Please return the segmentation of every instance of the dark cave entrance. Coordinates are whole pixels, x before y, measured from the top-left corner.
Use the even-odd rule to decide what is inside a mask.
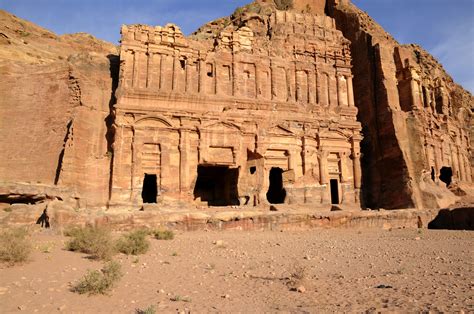
[[[434,167],[431,167],[431,180],[434,181],[435,181],[435,171]]]
[[[339,193],[338,180],[336,179],[331,179],[330,181],[331,199],[331,204],[339,204]]]
[[[439,179],[446,184],[447,187],[451,184],[452,180],[453,173],[451,167],[442,167],[440,171],[440,174]]]
[[[270,183],[269,185],[269,189],[266,195],[268,200],[270,204],[280,204],[284,203],[286,196],[286,192],[283,186],[283,169],[274,167],[270,169],[269,179]]]
[[[157,183],[157,175],[155,174],[145,174],[144,180],[143,183],[142,195],[143,203],[156,203],[157,201],[158,188]]]
[[[194,190],[194,199],[200,198],[203,201],[208,203],[209,206],[222,206],[239,205],[238,194],[238,184],[239,168],[230,168],[227,166],[208,166],[198,165],[198,176]]]

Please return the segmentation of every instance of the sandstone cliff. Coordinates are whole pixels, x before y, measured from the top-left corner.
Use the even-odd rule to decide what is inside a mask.
[[[226,30],[251,29],[254,49],[263,55],[284,57],[291,50],[287,40],[274,39],[270,45],[269,33],[285,34],[284,30],[270,29],[269,18],[276,8],[319,15],[328,15],[335,19],[336,26],[350,43],[355,104],[358,110],[358,120],[362,123],[364,139],[362,143],[362,189],[364,205],[370,208],[442,207],[453,203],[458,195],[469,193],[472,187],[473,143],[472,95],[454,82],[435,59],[420,47],[415,45],[401,45],[377,23],[347,0],[308,0],[278,1],[258,0],[242,8],[237,9],[231,17],[222,18],[205,25],[188,38],[198,48],[212,46],[216,39],[225,44]],[[78,205],[105,206],[109,200],[111,183],[115,91],[119,76],[118,52],[116,47],[84,33],[60,36],[0,10],[0,202],[34,202],[38,200],[58,198],[80,201]],[[245,47],[247,33],[241,30],[241,44]]]
[[[8,202],[12,197],[21,202],[34,202],[31,197],[36,194],[43,195],[37,198],[79,198],[94,205],[105,205],[108,198],[109,163],[106,119],[110,113],[113,80],[111,76],[116,58],[117,50],[113,45],[96,39],[90,35],[84,33],[60,36],[14,16],[4,11],[0,11],[0,147],[0,201]],[[58,189],[58,185],[66,188]]]
[[[328,13],[336,19],[337,26],[350,41],[353,63],[355,101],[359,111],[359,120],[363,123],[365,139],[362,144],[364,177],[363,182],[364,198],[368,207],[400,208],[405,207],[430,207],[445,206],[455,200],[439,180],[442,167],[451,168],[455,177],[455,184],[472,183],[472,153],[469,141],[471,131],[473,98],[471,94],[455,83],[436,60],[419,46],[413,45],[401,45],[395,40],[364,12],[347,1],[334,1],[328,3]]]

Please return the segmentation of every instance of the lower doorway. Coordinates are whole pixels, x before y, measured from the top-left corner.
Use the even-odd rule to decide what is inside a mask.
[[[230,168],[227,166],[210,166],[198,165],[198,175],[194,190],[194,199],[200,198],[201,201],[207,202],[209,206],[224,206],[239,205],[238,192],[238,188],[237,186],[238,182],[239,168]]]
[[[270,171],[269,178],[269,182],[270,182],[268,191],[266,195],[267,199],[270,204],[280,204],[284,203],[286,196],[286,191],[283,187],[283,170],[277,167],[273,167]]]
[[[440,174],[439,179],[447,185],[445,186],[449,186],[451,184],[452,180],[453,172],[451,167],[442,167],[440,170]]]
[[[330,183],[331,199],[331,204],[338,204],[340,203],[339,196],[339,187],[338,180],[336,179],[330,179]]]
[[[157,175],[155,174],[145,174],[144,180],[143,183],[142,195],[143,203],[156,203],[157,201],[158,188],[157,183]]]

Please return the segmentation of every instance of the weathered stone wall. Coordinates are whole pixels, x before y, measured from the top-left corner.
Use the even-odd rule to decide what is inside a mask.
[[[4,64],[0,69],[1,82],[0,87],[0,125],[1,157],[0,178],[4,181],[17,181],[24,182],[54,184],[58,162],[59,155],[62,149],[67,131],[67,125],[72,114],[72,109],[69,102],[70,94],[69,83],[69,67],[64,62],[52,65],[35,65],[27,67],[13,64]]]
[[[266,194],[270,187],[269,176],[272,168],[279,168],[282,172],[283,187],[286,191],[285,203],[304,203],[327,204],[331,202],[330,179],[336,180],[339,197],[338,203],[359,204],[360,172],[359,156],[360,126],[355,117],[357,112],[353,101],[349,43],[335,28],[334,20],[324,15],[305,14],[275,10],[273,4],[251,4],[234,15],[232,20],[212,22],[190,38],[184,38],[177,26],[153,27],[138,25],[122,27],[121,72],[116,108],[112,204],[128,203],[141,204],[145,175],[156,175],[160,196],[199,201],[196,191],[198,179],[198,166],[220,166],[238,170],[237,194],[240,204],[255,205],[268,202]]]
[[[47,189],[49,198],[56,197],[66,200],[75,200],[74,205],[106,205],[109,194],[110,154],[107,154],[108,146],[106,135],[108,131],[106,119],[110,112],[113,82],[111,75],[111,60],[116,49],[113,45],[96,40],[90,35],[82,34],[59,36],[5,12],[0,10],[0,59],[0,138],[1,143],[0,158],[0,202],[7,201],[13,195],[24,202],[31,201],[35,186],[39,196]],[[28,182],[32,188],[24,193],[24,185],[20,182]]]
[[[351,4],[331,1],[329,13],[335,18],[337,26],[350,41],[353,61],[355,103],[359,110],[358,118],[362,123],[365,140],[361,143],[364,156],[362,161],[364,198],[368,207],[401,208],[415,206],[420,208],[446,206],[454,202],[456,198],[439,179],[441,167],[449,167],[453,169],[453,183],[472,185],[472,165],[467,161],[472,152],[469,140],[469,125],[471,118],[472,96],[457,85],[451,79],[434,59],[417,46],[401,46],[366,14]]]
[[[448,206],[465,194],[473,191],[473,96],[454,82],[435,59],[418,46],[399,44],[366,14],[346,0],[293,0],[293,10],[277,11],[272,0],[259,0],[236,10],[232,16],[210,22],[187,38],[173,23],[162,27],[136,25],[123,27],[120,57],[113,45],[99,41],[86,33],[59,36],[0,10],[0,202],[34,202],[57,198],[72,200],[72,206],[142,205],[145,175],[155,178],[159,202],[182,200],[189,204],[208,205],[217,192],[227,205],[268,203],[267,193],[272,187],[272,168],[278,168],[286,204],[328,204],[332,202],[372,208],[431,208]],[[442,169],[452,171],[451,184],[447,188]],[[339,200],[331,200],[335,190]],[[207,187],[214,180],[212,189]]]

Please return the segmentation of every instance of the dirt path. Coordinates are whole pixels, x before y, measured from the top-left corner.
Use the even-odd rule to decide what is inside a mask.
[[[0,312],[6,313],[22,311],[30,313],[73,312],[118,312],[129,313],[153,305],[157,312],[298,312],[316,312],[442,311],[451,312],[463,310],[467,313],[474,311],[474,293],[473,262],[474,232],[406,229],[396,230],[341,230],[333,229],[301,232],[208,232],[204,231],[180,233],[171,241],[152,240],[152,246],[148,254],[137,257],[116,256],[126,274],[110,295],[90,297],[69,292],[71,284],[83,276],[87,269],[99,269],[102,263],[87,259],[84,255],[63,250],[65,238],[46,231],[35,234],[34,239],[36,248],[30,263],[10,268],[0,267]],[[304,293],[290,291],[293,286],[304,286]],[[291,283],[294,273],[303,278],[296,283]]]

